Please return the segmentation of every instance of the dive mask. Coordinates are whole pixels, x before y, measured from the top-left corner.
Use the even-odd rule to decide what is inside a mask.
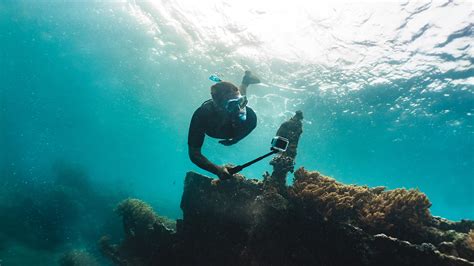
[[[241,121],[245,121],[246,119],[246,108],[245,108],[248,102],[246,96],[240,96],[237,98],[231,99],[226,102],[225,108],[230,114],[234,114],[237,115],[238,113],[238,116]]]

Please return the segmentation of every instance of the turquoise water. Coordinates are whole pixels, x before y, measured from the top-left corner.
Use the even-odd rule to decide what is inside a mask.
[[[220,146],[216,140],[207,138],[202,152],[215,162],[240,164],[266,153],[278,126],[296,110],[302,110],[306,119],[298,153],[297,165],[334,177],[342,182],[373,186],[417,188],[426,193],[432,202],[431,213],[451,219],[474,218],[474,121],[473,20],[472,3],[455,1],[349,4],[288,6],[283,4],[260,4],[205,1],[196,3],[113,1],[12,1],[0,1],[0,81],[1,173],[10,183],[1,184],[5,194],[12,190],[8,185],[17,182],[39,186],[54,177],[53,164],[63,162],[82,168],[97,190],[120,190],[127,196],[138,197],[150,203],[160,214],[175,218],[182,216],[179,207],[185,173],[192,170],[204,173],[189,161],[187,153],[187,131],[192,112],[210,96],[208,75],[218,72],[226,79],[238,83],[245,69],[250,69],[261,77],[263,84],[249,87],[249,104],[258,114],[258,126],[246,139],[231,147]],[[247,177],[260,178],[269,167],[268,159],[242,171]]]

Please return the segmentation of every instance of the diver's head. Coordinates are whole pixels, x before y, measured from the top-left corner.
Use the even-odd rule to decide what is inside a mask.
[[[225,106],[228,100],[236,98],[240,96],[240,93],[238,87],[233,84],[229,82],[223,81],[224,82],[219,82],[211,86],[211,95],[214,102],[218,107],[225,108]]]
[[[231,83],[223,81],[224,82],[219,82],[211,86],[211,92],[212,98],[214,103],[218,109],[227,113],[233,117],[237,117],[243,121],[246,119],[246,111],[245,107],[247,103],[247,100],[245,96],[241,96],[238,87]]]

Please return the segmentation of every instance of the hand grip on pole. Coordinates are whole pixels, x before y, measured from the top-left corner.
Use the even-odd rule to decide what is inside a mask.
[[[237,166],[235,167],[234,167],[228,170],[228,172],[232,175],[236,173],[241,171],[243,168],[241,166]]]

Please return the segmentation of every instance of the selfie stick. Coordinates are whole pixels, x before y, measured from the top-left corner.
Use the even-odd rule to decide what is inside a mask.
[[[273,148],[271,148],[271,152],[268,153],[253,160],[246,163],[242,165],[237,166],[228,170],[231,175],[232,175],[253,164],[271,155],[279,152],[279,151]]]

